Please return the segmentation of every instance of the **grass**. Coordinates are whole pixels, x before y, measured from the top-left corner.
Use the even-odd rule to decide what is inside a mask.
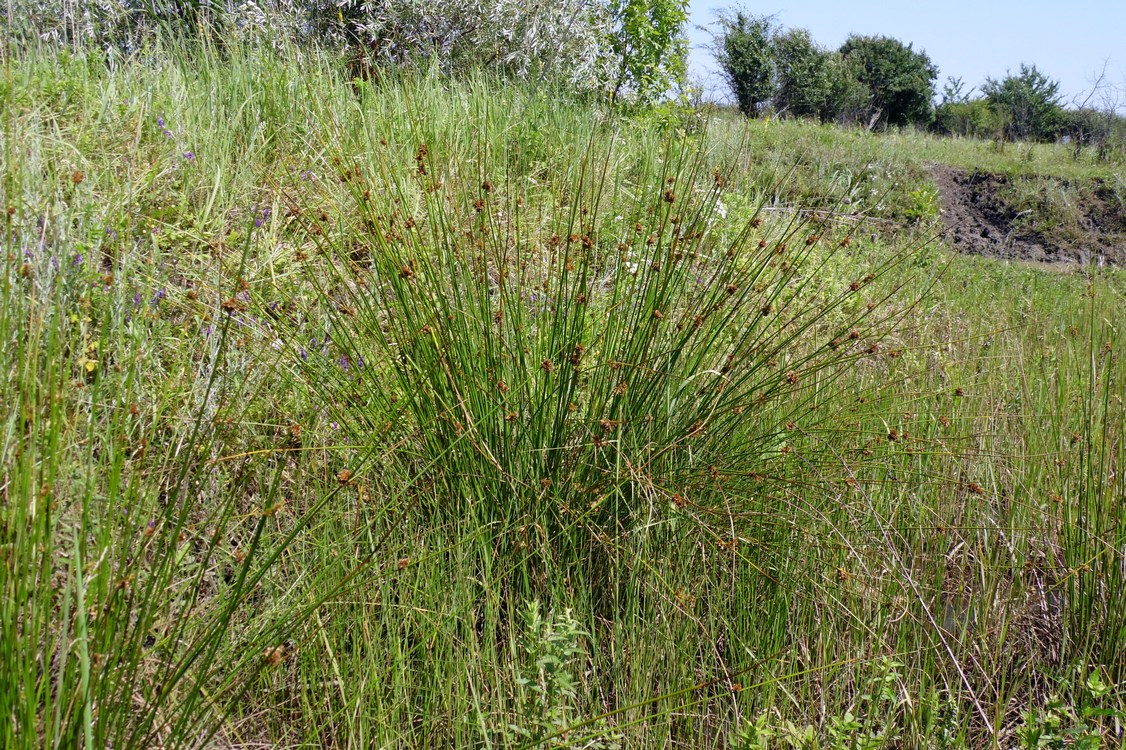
[[[938,244],[923,163],[978,158],[989,146],[904,134],[881,137],[787,122],[744,126],[687,112],[623,116],[551,89],[426,74],[355,85],[319,56],[233,47],[220,57],[171,46],[109,70],[97,57],[26,54],[5,69],[3,347],[2,532],[3,581],[0,692],[3,746],[640,747],[1033,747],[1065,741],[1120,743],[1124,708],[1122,338],[1118,328],[1126,287],[1119,270],[1063,273],[950,255]],[[1040,150],[1020,167],[1071,178],[1108,169]]]

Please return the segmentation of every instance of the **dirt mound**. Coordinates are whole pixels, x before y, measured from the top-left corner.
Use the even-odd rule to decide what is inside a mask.
[[[946,235],[955,248],[963,253],[1036,262],[1126,266],[1126,214],[1121,199],[1109,185],[1096,179],[1083,184],[1056,178],[1038,177],[1010,177],[1005,175],[966,171],[943,165],[934,165],[930,171],[940,193]]]

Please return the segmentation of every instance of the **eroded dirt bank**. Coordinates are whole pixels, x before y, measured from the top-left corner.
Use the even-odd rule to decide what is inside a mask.
[[[1044,177],[1012,177],[1005,175],[967,171],[944,165],[934,165],[930,171],[941,196],[942,218],[950,243],[963,253],[1043,263],[1089,264],[1126,266],[1126,211],[1123,206],[1123,197],[1115,187],[1100,179],[1082,182]]]

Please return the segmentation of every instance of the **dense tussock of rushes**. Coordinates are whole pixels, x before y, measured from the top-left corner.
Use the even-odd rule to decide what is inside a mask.
[[[1120,742],[1124,675],[1122,341],[1116,317],[1126,294],[1120,273],[1063,274],[943,255],[925,213],[909,215],[916,167],[872,140],[854,164],[845,145],[869,136],[781,123],[740,125],[677,111],[625,118],[555,91],[427,75],[356,85],[320,59],[234,47],[221,60],[175,49],[108,69],[96,58],[28,56],[5,70],[3,305],[0,309],[2,440],[0,695],[3,746],[686,747],[1026,746],[1069,730]],[[791,210],[819,187],[818,212]]]
[[[489,154],[490,142],[474,138],[441,154],[417,133],[413,159],[386,141],[349,144],[332,162],[355,205],[350,222],[310,223],[308,236],[330,256],[340,299],[330,323],[344,360],[370,369],[359,411],[370,423],[391,412],[408,414],[422,458],[444,461],[436,477],[447,493],[436,512],[538,527],[545,538],[567,537],[578,526],[604,531],[631,527],[644,517],[661,524],[667,507],[690,505],[707,514],[722,510],[716,483],[742,497],[778,454],[784,422],[808,409],[811,384],[857,355],[849,335],[877,346],[886,310],[854,303],[878,277],[873,271],[841,284],[819,273],[846,244],[847,233],[797,220],[767,231],[757,210],[736,224],[718,216],[729,171],[682,137],[670,136],[658,161],[637,165],[614,146],[618,123],[599,124],[565,182],[546,188]],[[487,133],[504,125],[496,113],[470,107],[470,132]]]

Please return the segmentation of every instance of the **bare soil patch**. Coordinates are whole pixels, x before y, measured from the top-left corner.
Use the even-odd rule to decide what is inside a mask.
[[[944,165],[933,165],[930,172],[941,196],[942,216],[947,238],[962,253],[1043,263],[1088,264],[1126,266],[1126,211],[1112,186],[1101,180],[1092,180],[1082,183],[1047,177],[1011,177],[1007,175],[967,171]],[[1039,201],[1034,198],[1040,194],[1067,197]],[[1035,196],[1022,204],[1015,196]]]

